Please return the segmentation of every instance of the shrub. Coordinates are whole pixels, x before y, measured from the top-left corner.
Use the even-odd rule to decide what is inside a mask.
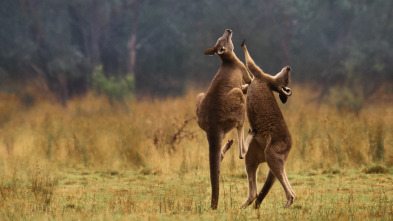
[[[375,165],[368,168],[363,171],[367,174],[386,174],[390,172],[385,166],[381,165]]]
[[[354,112],[357,116],[363,107],[363,104],[364,100],[362,95],[356,91],[348,89],[349,88],[345,87],[343,88],[334,88],[330,89],[331,98],[330,99],[331,103],[335,104],[337,110],[341,112],[348,111]]]
[[[135,87],[134,78],[133,76],[128,75],[124,77],[120,78],[115,78],[114,76],[108,77],[104,75],[102,70],[102,66],[100,66],[95,69],[92,80],[93,80],[93,89],[96,93],[101,95],[105,95],[112,101],[116,100],[119,101],[123,101],[125,97],[132,96]]]

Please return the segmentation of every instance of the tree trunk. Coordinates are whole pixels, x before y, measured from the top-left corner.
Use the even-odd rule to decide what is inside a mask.
[[[144,0],[136,0],[131,6],[133,9],[133,18],[132,22],[131,33],[128,43],[129,56],[128,75],[134,76],[135,71],[136,51],[137,37],[138,21],[141,8],[142,4]]]
[[[98,2],[94,1],[93,3],[92,18],[90,26],[90,41],[91,39],[90,46],[91,60],[93,67],[98,64],[99,64],[100,60],[100,45],[99,47],[101,25],[100,18],[99,9],[101,2]]]
[[[130,58],[129,63],[128,74],[132,76],[134,75],[135,69],[136,51],[136,46],[137,36],[135,32],[134,31],[131,35],[128,45],[129,50],[129,54]]]

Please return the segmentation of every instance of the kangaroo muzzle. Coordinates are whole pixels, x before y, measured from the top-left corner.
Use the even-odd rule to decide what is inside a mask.
[[[288,87],[282,87],[282,89],[281,89],[284,94],[288,96],[291,96],[292,94],[292,90]]]

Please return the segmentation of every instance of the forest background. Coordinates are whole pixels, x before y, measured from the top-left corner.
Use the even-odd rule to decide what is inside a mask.
[[[220,60],[202,55],[202,51],[215,43],[227,27],[234,31],[235,51],[239,57],[244,58],[239,46],[242,39],[247,39],[253,57],[267,73],[275,74],[283,65],[290,65],[294,70],[292,78],[293,82],[310,84],[321,90],[320,99],[329,93],[330,87],[339,86],[358,99],[370,97],[383,85],[393,81],[392,51],[393,45],[393,3],[386,1],[319,1],[307,0],[291,1],[285,0],[245,1],[188,1],[166,0],[162,1],[142,0],[81,0],[59,1],[44,0],[20,1],[5,0],[0,3],[0,66],[1,90],[22,95],[28,103],[37,95],[22,89],[27,85],[33,86],[43,95],[53,94],[64,106],[69,98],[85,95],[92,88],[116,98],[133,91],[138,96],[178,96],[184,94],[188,86],[197,84],[205,86],[210,82],[219,64]],[[392,87],[385,87],[385,92],[392,94]]]

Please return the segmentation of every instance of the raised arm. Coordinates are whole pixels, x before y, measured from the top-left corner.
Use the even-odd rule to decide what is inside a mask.
[[[246,66],[253,76],[254,75],[256,77],[262,77],[264,73],[255,63],[249,54],[249,53],[245,44],[245,40],[244,39],[240,47],[242,47],[245,54]]]

